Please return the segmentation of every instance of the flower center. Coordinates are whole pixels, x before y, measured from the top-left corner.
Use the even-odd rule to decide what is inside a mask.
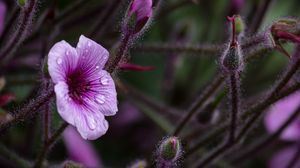
[[[84,103],[83,98],[90,89],[90,85],[88,81],[86,80],[85,79],[83,73],[80,72],[82,71],[76,71],[67,76],[67,84],[69,87],[69,94],[70,98],[71,98],[75,101],[80,104],[82,104]]]

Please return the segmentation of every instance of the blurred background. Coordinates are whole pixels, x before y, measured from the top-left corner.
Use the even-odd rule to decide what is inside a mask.
[[[157,8],[158,1],[154,1],[154,8],[155,14],[151,24],[143,36],[135,43],[130,51],[131,62],[135,64],[156,67],[150,71],[120,71],[115,78],[123,82],[135,91],[138,95],[125,95],[120,92],[118,96],[119,104],[119,111],[116,116],[108,117],[110,128],[104,136],[94,141],[89,141],[101,162],[102,167],[120,168],[125,167],[138,159],[146,159],[153,163],[153,157],[159,141],[164,137],[170,134],[184,112],[192,102],[215,77],[220,71],[218,67],[218,60],[221,55],[221,52],[199,51],[184,51],[161,49],[164,45],[187,44],[196,46],[202,44],[212,45],[219,48],[225,45],[229,38],[230,30],[226,17],[235,14],[240,14],[246,23],[246,30],[252,22],[258,10],[267,0],[162,0]],[[40,0],[30,35],[18,49],[13,60],[4,67],[0,72],[2,82],[6,83],[0,90],[0,94],[11,94],[15,95],[11,102],[0,107],[2,119],[10,112],[26,103],[35,96],[41,85],[41,65],[44,58],[53,44],[61,40],[65,40],[75,46],[81,33],[86,35],[113,52],[113,48],[120,38],[120,25],[130,1],[102,0],[96,0],[82,1],[80,7],[67,16],[62,15],[73,3],[77,3],[81,0],[64,0],[50,1]],[[263,54],[247,65],[242,76],[242,97],[250,102],[258,98],[261,92],[271,87],[288,63],[288,58],[276,51]],[[34,161],[42,145],[41,115],[32,118],[29,122],[13,127],[0,136],[1,143],[22,157]],[[272,0],[257,31],[263,31],[277,19],[281,17],[298,17],[300,13],[300,0]],[[277,150],[290,144],[279,140],[277,145],[250,159],[242,166],[259,168],[267,167],[269,161]],[[59,164],[67,159],[72,158],[66,144],[73,139],[65,137],[54,146],[47,159],[52,163]],[[14,0],[1,0],[6,5],[5,24],[18,8]],[[183,135],[189,134],[192,128],[207,128],[207,123],[202,121],[200,115],[200,119],[194,118],[184,131]],[[216,108],[221,117],[227,108],[227,101],[222,90],[215,95],[221,99]],[[52,112],[52,129],[57,128],[62,120],[53,105]],[[263,123],[260,123],[247,141],[266,133]],[[15,167],[9,160],[0,157],[0,167]],[[13,23],[5,36],[6,41],[15,30],[17,23]],[[114,3],[117,5],[105,17],[102,13]],[[294,46],[290,44],[283,44],[288,52],[292,53]],[[158,108],[149,108],[149,100],[151,104],[161,105]],[[203,131],[193,137],[195,139],[202,137]],[[165,112],[164,108],[172,109],[172,114]],[[0,45],[5,45],[3,40]]]

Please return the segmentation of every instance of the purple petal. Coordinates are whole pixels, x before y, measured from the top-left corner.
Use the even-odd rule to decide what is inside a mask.
[[[55,86],[56,100],[57,108],[58,112],[63,119],[67,122],[72,125],[74,125],[74,118],[77,113],[77,112],[79,109],[75,103],[71,100],[68,94],[69,92],[68,86],[66,83],[62,82],[58,82]]]
[[[48,56],[48,70],[53,82],[56,84],[60,81],[66,82],[66,76],[76,68],[78,60],[78,56],[75,49],[66,42],[62,41],[57,43],[50,49]]]
[[[99,80],[101,84],[98,90],[99,90],[98,94],[96,95],[95,96],[95,102],[99,105],[99,109],[102,114],[106,116],[110,116],[115,115],[118,110],[117,103],[117,95],[114,82],[112,78],[108,72],[104,70],[100,71],[100,80]]]
[[[287,166],[287,165],[291,160],[296,152],[296,151],[298,147],[296,146],[292,146],[281,150],[273,156],[272,157],[271,162],[270,160],[268,168],[283,168]],[[300,159],[299,159],[294,167],[295,168],[296,168],[300,167]]]
[[[271,108],[264,118],[265,122],[264,122],[267,129],[270,133],[272,133],[276,131],[288,118],[296,109],[300,103],[300,92],[297,92],[279,101],[272,107]],[[281,135],[281,139],[286,140],[292,140],[292,141],[300,139],[300,118],[299,118],[289,125]]]
[[[91,144],[87,141],[81,138],[77,131],[73,127],[69,126],[64,132],[63,135],[63,139],[64,141],[70,157],[72,157],[70,159],[74,161],[82,164],[90,168],[99,168],[103,167],[99,158],[99,157]]]
[[[4,23],[6,11],[6,6],[4,2],[2,1],[0,1],[0,36],[2,32],[4,27]]]
[[[91,111],[86,111],[82,110],[81,112],[78,112],[75,118],[75,126],[82,137],[83,138],[89,140],[94,140],[100,137],[105,134],[108,129],[108,123],[105,119],[103,114]]]
[[[79,64],[78,66],[85,68],[92,68],[95,70],[99,69],[103,69],[108,59],[109,55],[108,51],[100,45],[93,41],[94,40],[89,39],[82,35],[81,35],[78,43],[76,49],[79,56]]]

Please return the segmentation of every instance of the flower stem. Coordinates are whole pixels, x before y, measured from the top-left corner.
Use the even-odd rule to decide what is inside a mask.
[[[46,157],[46,156],[49,151],[50,147],[52,147],[52,146],[56,140],[60,137],[61,134],[65,129],[68,125],[69,124],[65,122],[61,124],[61,125],[53,134],[47,141],[44,145],[41,151],[38,156],[36,161],[33,167],[34,168],[42,168],[43,166],[43,162]]]
[[[286,128],[299,116],[300,112],[300,106],[298,106],[298,107],[292,115],[280,126],[276,132],[265,138],[264,138],[260,141],[253,144],[249,145],[249,147],[245,149],[243,149],[243,152],[239,154],[237,158],[234,159],[234,161],[242,162],[240,161],[243,160],[254,155],[259,151],[271,144],[271,142],[272,142],[277,139]]]
[[[104,31],[107,27],[107,25],[111,19],[115,14],[115,13],[120,5],[122,1],[120,0],[112,0],[108,6],[104,9],[99,18],[98,21],[95,22],[90,31],[88,34],[89,37],[92,37],[96,39],[99,39],[99,37]]]
[[[17,154],[11,151],[2,144],[0,144],[0,155],[5,158],[13,162],[13,165],[18,167],[21,168],[30,168],[30,163],[27,161],[23,159],[18,156],[17,155]]]
[[[11,58],[13,54],[16,50],[21,45],[25,38],[28,33],[31,26],[32,20],[34,16],[36,5],[37,7],[37,0],[28,0],[27,4],[25,6],[21,11],[19,17],[20,22],[18,27],[17,29],[10,39],[6,45],[4,45],[3,49],[2,47],[0,53],[1,65],[5,65]]]
[[[268,9],[271,4],[273,0],[264,0],[262,5],[258,8],[258,11],[257,11],[251,24],[250,25],[249,32],[247,33],[251,34],[255,33],[259,28],[263,20],[266,13],[267,13]]]
[[[131,37],[131,33],[130,32],[126,32],[124,36],[122,37],[119,48],[118,49],[116,56],[111,58],[111,60],[109,60],[105,66],[105,69],[110,73],[114,72],[118,66],[119,63],[123,57],[127,54],[129,47]]]
[[[231,97],[230,96],[231,102],[231,122],[230,127],[229,140],[230,142],[234,142],[235,138],[237,123],[237,118],[239,110],[239,102],[240,104],[239,97],[239,83],[238,74],[236,73],[230,75],[230,85],[229,85]]]
[[[36,114],[40,107],[44,105],[46,103],[54,96],[54,92],[53,87],[50,87],[49,90],[48,90],[43,93],[33,101],[28,104],[15,113],[15,114],[12,119],[2,123],[0,123],[0,132],[2,132],[10,127],[15,124],[21,121],[24,121],[35,114]]]
[[[187,111],[185,115],[180,121],[176,127],[173,133],[174,136],[177,136],[188,122],[194,115],[197,111],[211,95],[215,93],[216,90],[221,86],[223,79],[223,77],[219,76],[217,76],[209,86],[205,89],[204,93],[199,95],[197,99],[192,104]]]
[[[241,122],[243,122],[247,120],[249,116],[249,114],[255,114],[260,113],[272,104],[277,101],[299,90],[300,88],[300,83],[295,83],[295,84],[291,86],[285,90],[277,94],[273,97],[270,99],[266,99],[259,103],[251,107],[247,110],[243,111],[241,117]],[[229,122],[225,122],[225,123],[216,128],[211,131],[206,135],[197,143],[192,147],[186,151],[185,156],[187,157],[194,153],[195,152],[200,148],[207,144],[216,137],[222,135],[222,134],[229,126]]]
[[[11,14],[9,18],[8,19],[7,23],[6,23],[4,28],[1,34],[0,35],[0,44],[2,45],[4,43],[4,39],[6,39],[6,37],[9,33],[9,31],[16,20],[17,17],[20,12],[20,8],[17,6],[16,5],[13,9]]]

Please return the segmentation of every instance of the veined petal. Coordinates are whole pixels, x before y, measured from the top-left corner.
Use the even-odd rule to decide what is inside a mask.
[[[75,126],[80,134],[84,139],[90,140],[94,140],[100,137],[105,134],[108,129],[108,122],[105,120],[104,115],[99,112],[98,113],[94,111],[84,111],[84,110],[80,113],[78,113],[76,117]]]
[[[95,101],[99,106],[99,110],[102,114],[106,116],[110,116],[115,115],[118,110],[117,103],[117,94],[114,82],[112,78],[108,72],[104,70],[101,70],[99,76],[100,76],[99,80],[100,84],[98,89],[98,93],[95,96]]]
[[[55,84],[59,82],[60,81],[66,81],[66,76],[70,73],[76,68],[78,60],[78,56],[75,49],[66,42],[62,41],[57,43],[50,49],[48,56],[48,70],[52,80]]]
[[[92,40],[87,38],[83,35],[81,35],[78,43],[76,49],[79,56],[79,67],[84,69],[87,71],[94,71],[98,69],[103,69],[108,59],[109,55],[108,51],[103,47]]]
[[[77,107],[77,106],[69,96],[68,94],[69,90],[68,86],[66,83],[62,82],[58,82],[55,86],[56,100],[57,108],[58,112],[63,119],[67,122],[72,125],[74,125],[74,118],[77,114],[77,112],[80,108]]]

